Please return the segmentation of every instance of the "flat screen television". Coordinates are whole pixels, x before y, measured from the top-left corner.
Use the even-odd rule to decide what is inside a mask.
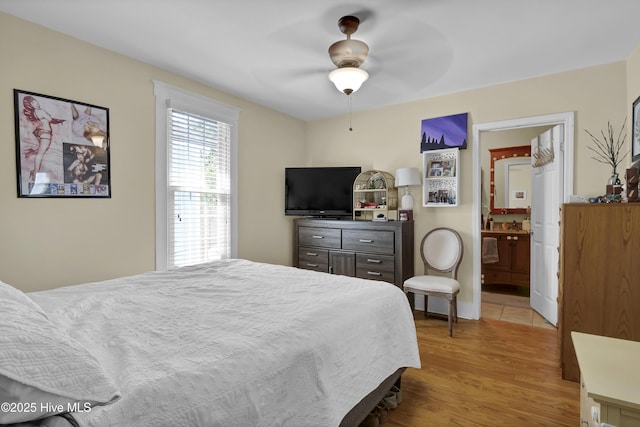
[[[361,167],[287,167],[285,171],[285,215],[324,217],[348,217],[353,215],[353,184],[356,178],[361,172]]]

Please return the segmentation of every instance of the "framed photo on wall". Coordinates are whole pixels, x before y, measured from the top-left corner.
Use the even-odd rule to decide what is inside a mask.
[[[526,199],[526,190],[513,190],[511,199],[517,201],[527,200]]]
[[[31,92],[14,89],[14,104],[18,197],[82,197],[111,198],[109,135],[109,112],[108,108]]]
[[[427,177],[438,177],[442,176],[443,169],[441,160],[430,160],[429,163]]]
[[[632,111],[632,150],[632,162],[634,163],[640,160],[640,96],[633,102]]]

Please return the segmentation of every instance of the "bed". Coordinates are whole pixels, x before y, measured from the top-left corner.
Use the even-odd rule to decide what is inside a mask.
[[[357,426],[407,367],[420,368],[420,363],[413,317],[403,291],[390,284],[243,260],[225,260],[164,272],[151,272],[128,277],[25,294],[7,284],[0,283],[0,423],[56,427],[151,426]]]

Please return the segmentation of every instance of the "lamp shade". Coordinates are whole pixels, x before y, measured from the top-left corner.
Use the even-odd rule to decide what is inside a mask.
[[[419,172],[417,168],[401,168],[396,170],[395,175],[395,187],[408,186],[413,186],[421,184],[421,177]]]
[[[359,68],[353,67],[344,67],[333,70],[328,77],[334,84],[338,90],[348,95],[358,90],[361,86],[368,78],[369,76],[367,72]]]

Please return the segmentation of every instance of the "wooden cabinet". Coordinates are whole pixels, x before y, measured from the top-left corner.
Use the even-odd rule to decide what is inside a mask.
[[[384,221],[386,222],[312,219],[296,219],[294,223],[294,244],[293,263],[295,267],[349,276],[390,282],[401,288],[405,279],[413,276],[414,240],[414,229],[413,221]]]
[[[496,263],[482,263],[482,273],[481,280],[482,284],[507,284],[530,287],[530,235],[525,232],[486,232],[482,231],[482,237],[492,237],[497,239],[498,253],[499,261]]]
[[[563,204],[561,215],[560,270],[559,295],[559,325],[562,375],[564,379],[577,382],[581,376],[571,338],[572,331],[636,341],[640,341],[640,223],[640,203],[614,203],[610,204]]]

